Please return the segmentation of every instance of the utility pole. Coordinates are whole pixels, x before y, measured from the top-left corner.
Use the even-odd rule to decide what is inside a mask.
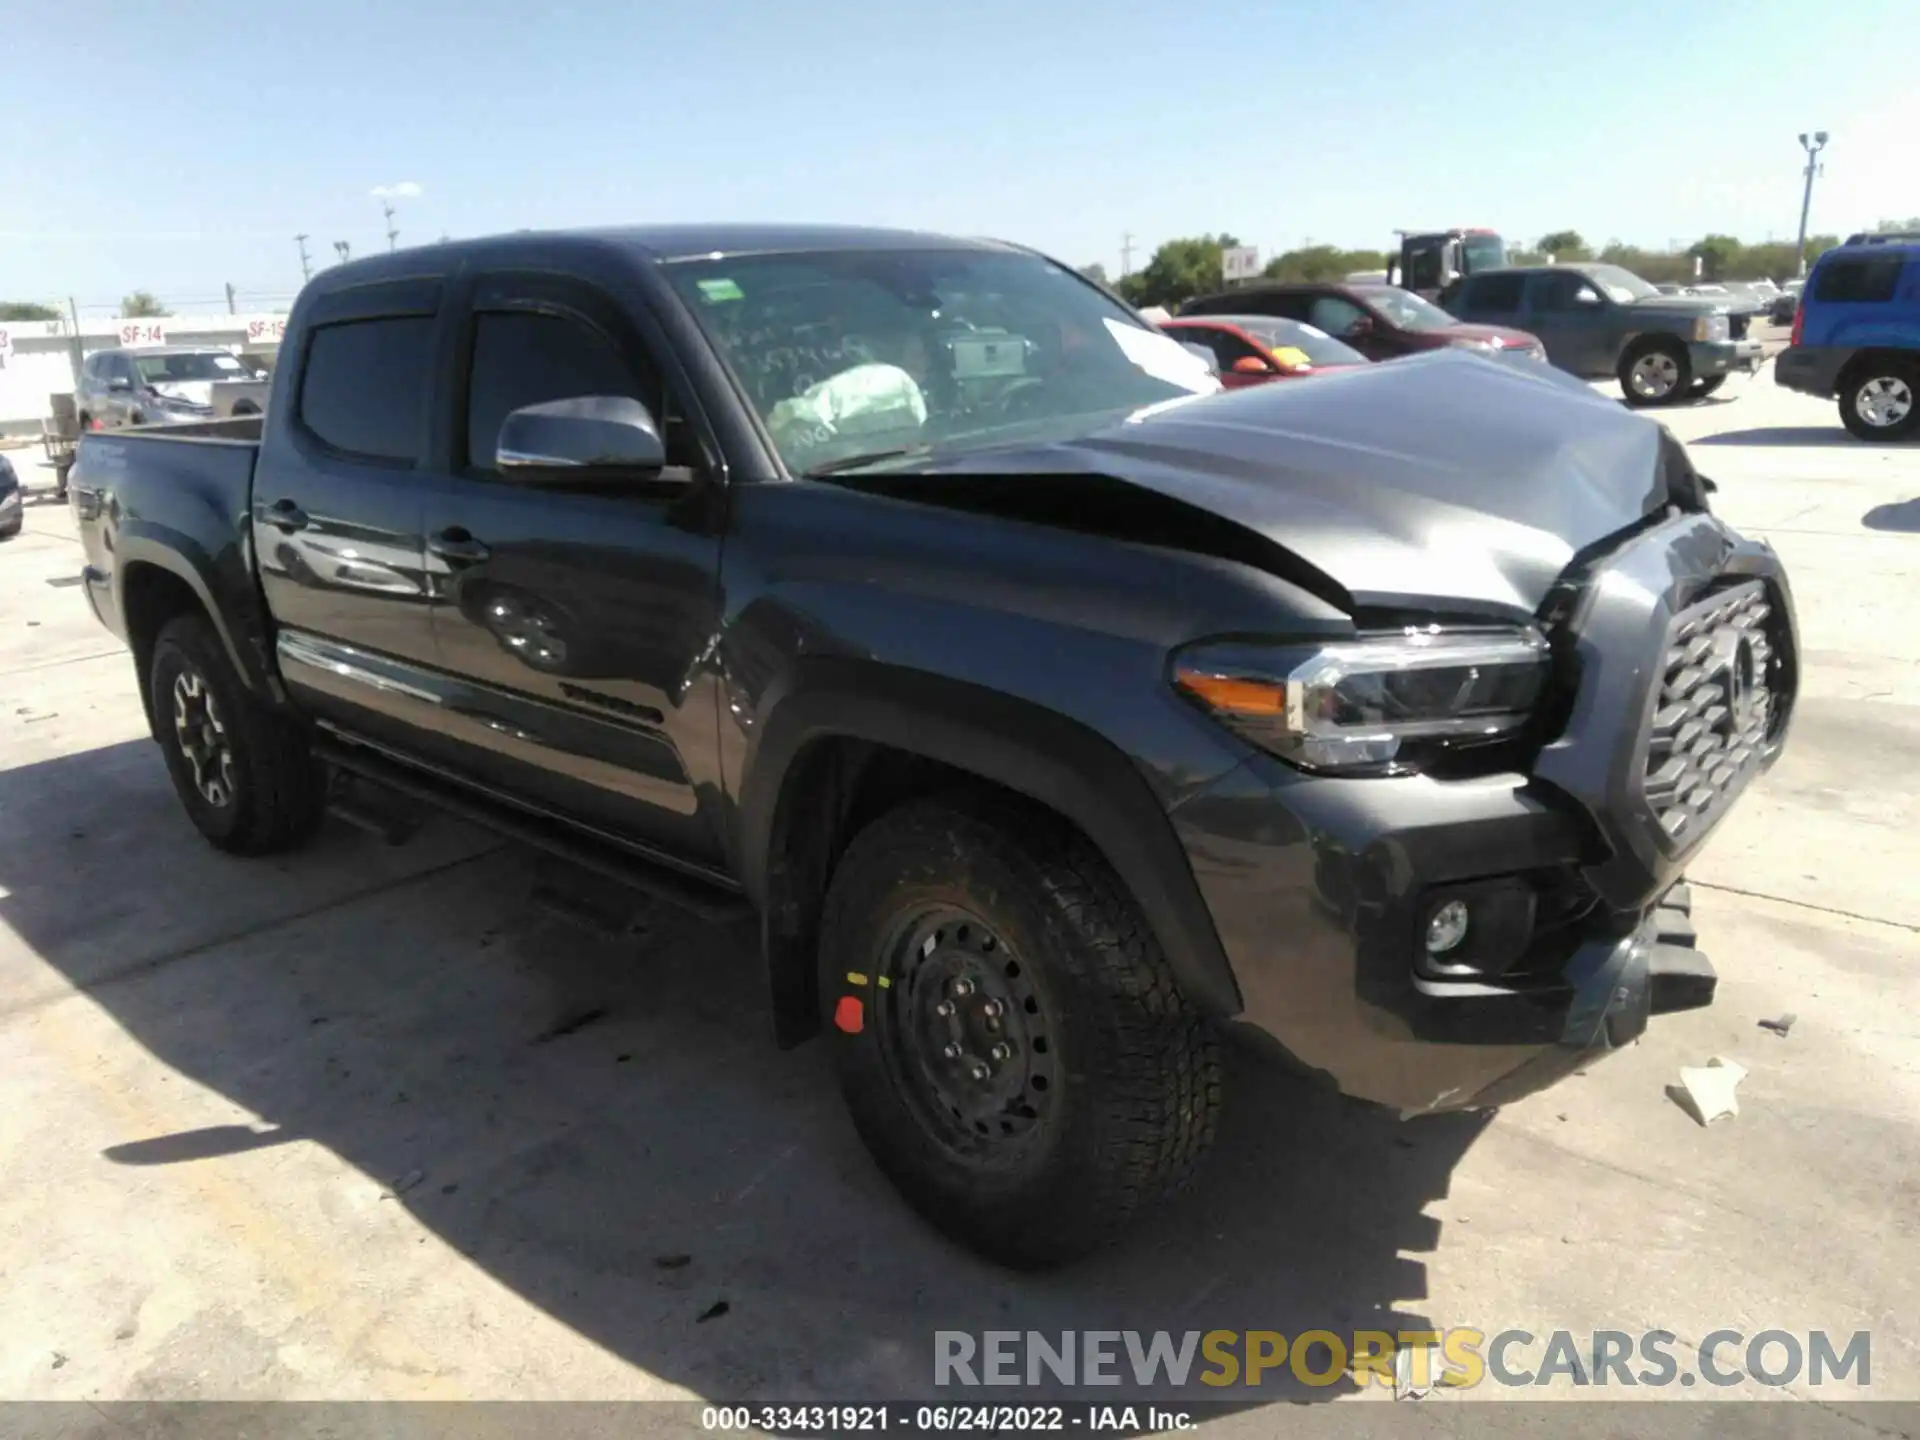
[[[1134,238],[1130,232],[1123,233],[1121,248],[1121,277],[1125,277],[1131,273],[1131,258],[1134,247],[1133,242]]]
[[[227,303],[230,314],[237,313],[235,286],[230,282],[226,282],[225,286]]]
[[[1807,273],[1806,245],[1812,187],[1816,172],[1822,168],[1817,163],[1817,157],[1827,144],[1829,137],[1828,132],[1821,130],[1809,134],[1802,132],[1797,139],[1806,153],[1805,182],[1796,250],[1798,261],[1798,275],[1804,279]]]
[[[398,232],[392,223],[396,212],[390,201],[382,199],[382,208],[387,226],[386,232],[389,243],[390,254],[396,248]]]
[[[299,247],[300,259],[303,275],[303,284],[311,279],[312,269],[306,247],[307,235],[301,234],[294,237]]]
[[[73,297],[68,296],[69,312],[72,324],[72,337],[69,347],[69,354],[74,386],[77,390],[84,361],[84,342],[81,332],[77,308]]]

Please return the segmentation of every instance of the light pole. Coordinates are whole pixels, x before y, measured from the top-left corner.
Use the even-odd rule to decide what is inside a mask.
[[[1828,131],[1799,134],[1798,139],[1807,156],[1802,206],[1796,251],[1798,258],[1798,274],[1803,280],[1807,272],[1807,261],[1805,253],[1812,186],[1818,168],[1817,156],[1829,141]]]

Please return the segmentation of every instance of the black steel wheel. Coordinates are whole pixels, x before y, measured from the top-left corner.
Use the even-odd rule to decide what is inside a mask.
[[[989,922],[972,913],[945,905],[903,917],[898,938],[886,948],[883,966],[877,968],[872,1017],[881,1054],[896,1085],[930,1135],[964,1163],[1007,1164],[1029,1145],[1043,1143],[1060,1077],[1045,1002],[1030,968]]]
[[[215,847],[238,854],[264,854],[293,848],[311,836],[324,810],[324,777],[302,730],[287,717],[273,712],[244,689],[212,625],[201,615],[185,615],[168,622],[154,642],[149,678],[149,694],[155,732],[178,796],[196,827]]]
[[[1186,1181],[1211,1143],[1220,1107],[1222,1068],[1215,1028],[1189,1004],[1146,924],[1095,846],[1049,814],[996,798],[960,796],[913,802],[878,818],[854,838],[834,870],[822,923],[819,980],[823,1006],[831,1017],[842,1090],[858,1131],[882,1169],[920,1213],[954,1238],[1005,1264],[1031,1268],[1069,1259],[1114,1239],[1132,1217]]]

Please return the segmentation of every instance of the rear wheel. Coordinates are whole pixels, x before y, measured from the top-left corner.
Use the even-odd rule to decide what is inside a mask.
[[[1083,837],[1042,814],[960,799],[914,803],[881,817],[854,839],[834,872],[822,928],[820,990],[835,1022],[834,1042],[843,1091],[857,1129],[883,1171],[930,1222],[988,1257],[1023,1268],[1058,1263],[1108,1242],[1136,1213],[1184,1183],[1212,1140],[1220,1105],[1222,1070],[1217,1035],[1185,999],[1155,941],[1104,860]]]
[[[1840,415],[1847,429],[1857,437],[1871,441],[1891,441],[1907,438],[1920,428],[1920,406],[1916,406],[1916,390],[1920,388],[1920,370],[1893,362],[1883,362],[1862,367],[1844,384],[1839,400]]]
[[[195,826],[217,848],[237,854],[265,854],[294,848],[311,837],[324,809],[324,776],[303,732],[288,719],[262,706],[245,690],[212,626],[200,615],[185,615],[168,622],[155,642],[150,673],[151,695],[157,734],[174,787]]]
[[[1691,379],[1690,363],[1685,348],[1671,339],[1649,338],[1637,342],[1624,352],[1617,369],[1617,377],[1627,404],[1636,407],[1670,405],[1688,393]]]

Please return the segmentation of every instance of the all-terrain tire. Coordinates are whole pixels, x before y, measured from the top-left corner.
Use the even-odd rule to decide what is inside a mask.
[[[262,855],[295,849],[313,835],[325,810],[325,776],[305,733],[295,722],[268,709],[244,689],[212,625],[201,615],[182,615],[164,625],[152,650],[150,680],[156,732],[174,787],[197,830],[218,849],[239,855]],[[214,758],[197,762],[189,755],[189,731],[196,751],[207,752],[211,726]],[[189,723],[179,720],[184,705]]]
[[[879,1165],[914,1207],[937,1227],[989,1258],[1023,1269],[1061,1263],[1110,1242],[1137,1215],[1189,1179],[1212,1142],[1221,1107],[1223,1072],[1218,1032],[1187,1000],[1151,932],[1103,857],[1084,837],[1048,814],[1008,802],[962,795],[914,802],[877,818],[850,843],[831,879],[822,925],[820,983],[845,1098],[858,1131]],[[972,944],[988,965],[972,1003],[993,990],[1013,1012],[1007,1034],[1017,1052],[1006,1064],[1036,1066],[1027,1077],[1009,1069],[1017,1094],[999,1125],[949,1121],[927,1066],[940,1066],[939,1040],[916,1042],[914,1021],[956,988],[937,979],[947,945]],[[940,937],[915,948],[916,927],[941,924]]]

